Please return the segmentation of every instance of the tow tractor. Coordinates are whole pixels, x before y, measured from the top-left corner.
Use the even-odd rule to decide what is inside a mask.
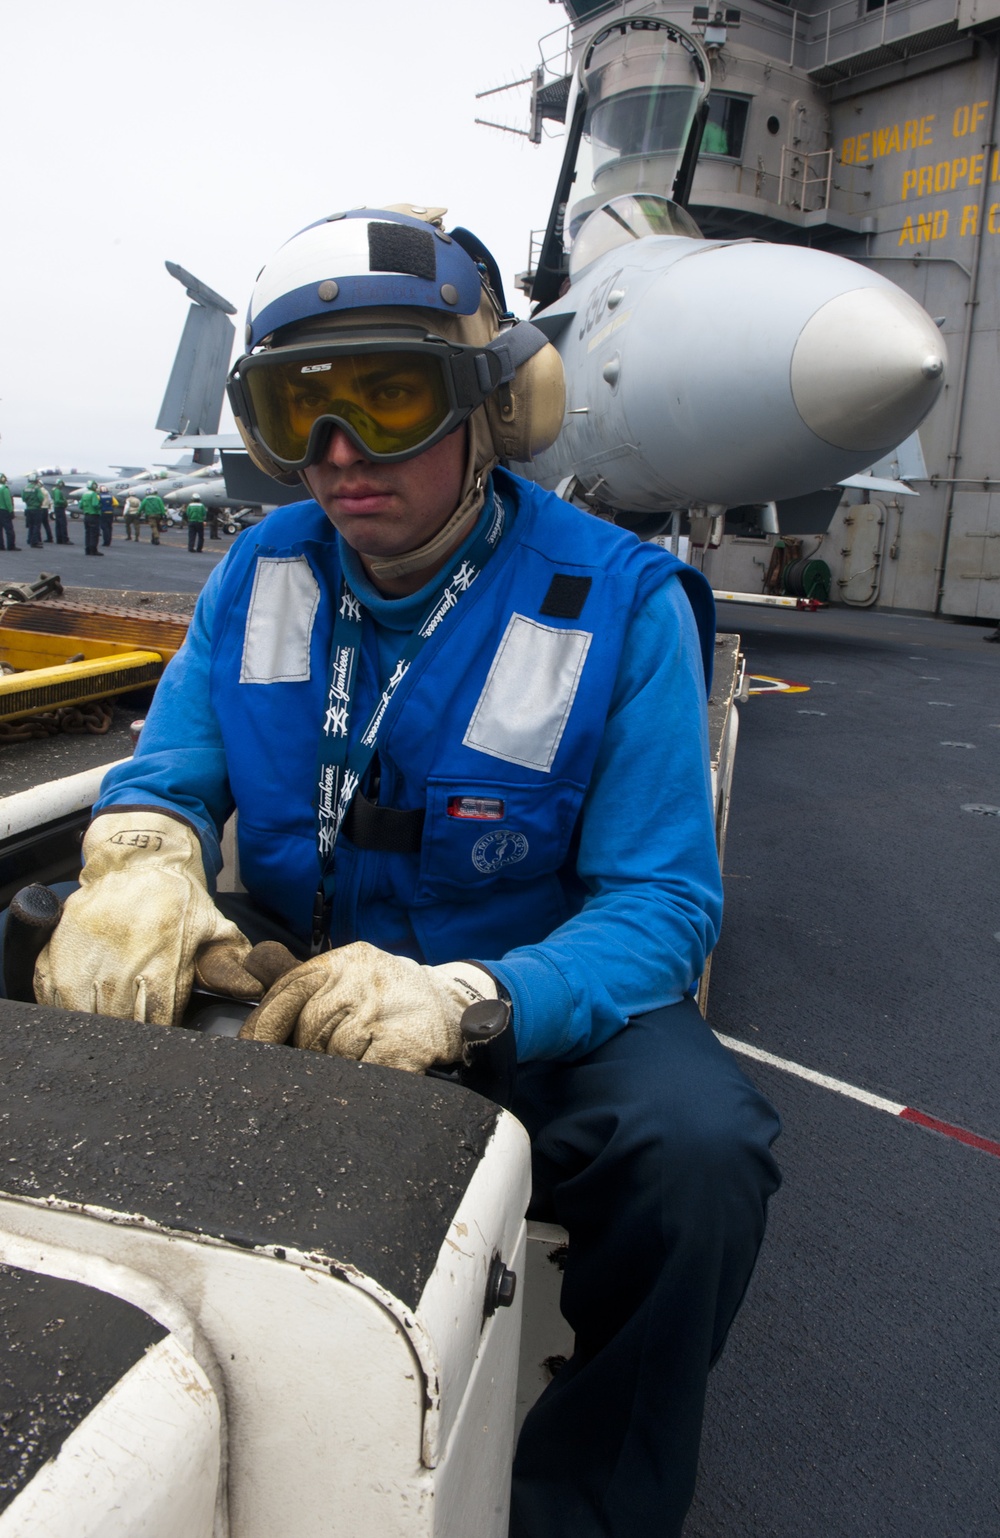
[[[573,1345],[557,1307],[565,1231],[525,1222],[531,1186],[528,1136],[510,1113],[464,1084],[233,1039],[232,1005],[199,997],[186,1028],[167,1029],[39,1006],[29,1000],[32,959],[51,915],[36,885],[76,875],[79,840],[107,765],[0,800],[0,905],[34,883],[8,925],[3,961],[9,999],[0,1002],[0,1114],[5,1132],[0,1188],[0,1301],[4,1389],[0,1425],[0,1538],[272,1538],[276,1532],[319,1538],[505,1538],[513,1441],[520,1419]],[[710,729],[720,854],[728,815],[741,676],[738,637],[719,637]],[[231,828],[222,886],[239,885]]]

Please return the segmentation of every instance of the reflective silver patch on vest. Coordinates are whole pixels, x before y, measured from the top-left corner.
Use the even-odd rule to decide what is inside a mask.
[[[463,740],[463,744],[503,760],[549,773],[569,718],[593,633],[550,627],[515,613],[508,623]]]
[[[256,684],[307,681],[310,677],[310,640],[320,598],[319,586],[305,556],[289,558],[262,558],[258,560],[245,628],[240,682]]]

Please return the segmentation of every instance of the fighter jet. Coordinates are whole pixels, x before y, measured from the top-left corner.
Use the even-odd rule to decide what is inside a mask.
[[[51,490],[59,479],[63,479],[68,490],[83,489],[90,479],[102,480],[106,472],[80,470],[73,468],[64,470],[58,467],[44,467],[32,472],[8,478],[8,485],[13,496],[22,496],[30,475],[37,475],[44,486]],[[136,467],[124,467],[130,471]]]
[[[207,508],[225,510],[229,509],[238,510],[248,505],[259,506],[261,504],[248,504],[241,499],[230,494],[227,490],[224,477],[220,471],[213,478],[183,486],[169,492],[163,498],[168,507],[186,507],[191,501],[200,500]]]
[[[647,534],[672,515],[715,517],[750,504],[768,509],[763,526],[778,531],[778,506],[859,473],[908,437],[934,404],[944,383],[947,356],[939,330],[920,306],[893,283],[849,261],[818,250],[749,240],[705,240],[683,206],[691,186],[711,79],[711,62],[700,41],[666,18],[645,14],[613,20],[595,34],[579,58],[566,104],[567,147],[538,264],[529,281],[534,320],[561,352],[568,380],[566,425],[553,447],[517,471]],[[825,528],[838,497],[824,503],[818,528]]]
[[[162,496],[188,485],[196,485],[219,476],[221,472],[217,465],[202,465],[189,462],[176,467],[147,470],[138,476],[121,483],[108,483],[109,489],[117,494],[121,491],[142,497],[155,492]]]
[[[97,480],[122,502],[127,495],[137,495],[140,499],[155,492],[163,497],[169,492],[192,483],[196,484],[205,476],[219,476],[219,466],[202,466],[190,462],[174,470],[163,467],[148,467],[126,477],[116,479],[105,474],[96,474],[91,478]],[[69,502],[71,510],[75,508],[87,482],[76,484],[70,495]]]

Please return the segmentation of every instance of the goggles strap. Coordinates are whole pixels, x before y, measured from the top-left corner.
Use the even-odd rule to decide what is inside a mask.
[[[513,379],[517,369],[546,346],[549,339],[541,329],[528,321],[520,321],[502,332],[488,344],[488,349],[499,357],[503,370],[500,383],[508,383]]]

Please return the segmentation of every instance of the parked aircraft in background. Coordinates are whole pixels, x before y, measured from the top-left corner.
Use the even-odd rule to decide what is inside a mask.
[[[258,521],[263,514],[262,504],[248,504],[228,491],[222,474],[218,473],[213,479],[184,486],[170,492],[164,498],[169,512],[180,510],[197,498],[211,511],[216,509],[223,515],[220,519],[220,525],[227,533],[235,533],[250,523]]]
[[[143,497],[154,492],[162,496],[188,484],[198,484],[204,480],[219,477],[221,472],[218,466],[193,464],[189,462],[184,466],[175,470],[162,467],[147,468],[137,474],[117,480],[110,479],[105,476],[101,481],[117,497],[133,494]]]
[[[199,483],[192,483],[171,490],[163,498],[168,507],[185,507],[191,502],[197,499],[210,509],[223,509],[239,505],[227,493],[221,472],[216,472],[215,476],[206,479]]]
[[[91,478],[107,483],[107,472],[49,467],[45,467],[35,471],[15,476],[8,476],[8,486],[13,496],[22,496],[30,474],[37,474],[45,486],[51,490],[59,479],[63,480],[68,490],[82,490]],[[120,473],[127,476],[140,473],[142,467],[126,466],[116,466]]]

